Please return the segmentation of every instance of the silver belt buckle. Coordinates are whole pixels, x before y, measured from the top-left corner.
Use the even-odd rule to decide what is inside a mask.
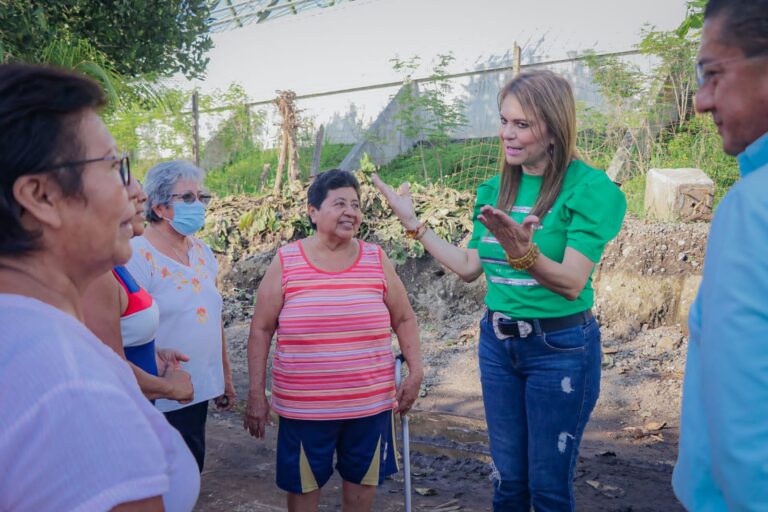
[[[497,338],[501,340],[511,337],[511,335],[501,333],[498,324],[499,319],[509,319],[511,318],[499,312],[493,312],[492,317],[492,324],[494,332]]]
[[[523,321],[518,320],[517,323],[521,338],[525,338],[533,332],[533,327],[530,323]]]
[[[494,332],[497,338],[501,340],[513,337],[512,335],[501,333],[498,323],[500,319],[511,320],[511,317],[505,315],[499,312],[493,312],[492,317],[492,324]],[[520,338],[525,338],[533,332],[533,327],[530,323],[519,320],[517,322],[518,330],[520,334]]]

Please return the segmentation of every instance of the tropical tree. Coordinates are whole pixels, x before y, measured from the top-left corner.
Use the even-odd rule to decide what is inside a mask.
[[[695,78],[694,65],[697,42],[689,31],[681,37],[680,31],[648,31],[638,48],[645,54],[655,57],[657,63],[653,68],[652,76],[665,78],[661,91],[675,104],[679,129],[683,126],[692,113],[693,99],[695,88]]]
[[[51,49],[61,50],[63,44],[74,44],[81,49],[83,40],[95,51],[111,70],[125,77],[152,76],[168,76],[180,71],[190,78],[198,78],[203,75],[208,59],[204,56],[213,44],[208,32],[210,20],[210,0],[114,0],[107,2],[100,0],[0,0],[0,60],[14,60],[30,62],[50,62],[45,59],[51,57]]]
[[[429,146],[437,163],[440,179],[444,178],[444,170],[439,150],[450,142],[452,133],[466,124],[463,101],[459,98],[453,98],[453,86],[447,75],[447,68],[455,59],[452,53],[437,55],[432,64],[432,71],[428,78],[417,81],[412,76],[420,67],[420,56],[415,56],[405,59],[397,57],[390,60],[395,71],[403,74],[403,85],[396,97],[400,108],[394,116],[398,128],[407,138],[417,140],[425,181],[429,181],[424,152],[425,144]]]
[[[676,31],[678,36],[682,38],[686,36],[689,32],[693,32],[696,36],[703,26],[703,18],[704,8],[706,7],[708,0],[691,0],[687,2],[687,12],[686,17]]]

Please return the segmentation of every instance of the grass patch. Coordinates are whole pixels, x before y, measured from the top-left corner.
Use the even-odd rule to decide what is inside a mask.
[[[710,116],[696,115],[681,129],[670,131],[662,135],[659,142],[655,145],[649,168],[698,168],[705,172],[715,183],[714,206],[718,204],[724,195],[739,178],[737,159],[724,153],[722,147],[722,141]]]
[[[385,182],[395,185],[405,182],[425,184],[430,183],[442,183],[453,188],[460,179],[463,170],[462,161],[465,146],[464,142],[454,142],[436,147],[430,147],[428,143],[413,148],[407,152],[398,156],[387,164],[380,167],[378,173]]]
[[[260,179],[264,163],[270,163],[271,170],[265,184],[266,191],[271,190],[273,184],[279,156],[278,149],[254,149],[254,150],[235,155],[230,162],[219,167],[209,170],[206,177],[206,186],[213,192],[221,196],[243,193],[257,195],[263,193],[260,186]],[[320,171],[337,167],[352,148],[352,144],[325,144],[321,152],[320,165]],[[299,163],[303,180],[307,180],[314,147],[299,148]]]
[[[418,146],[399,156],[378,170],[379,175],[388,183],[396,185],[405,181],[413,183],[441,183],[457,190],[473,192],[481,182],[497,174],[500,167],[498,141],[496,137],[453,142],[433,149],[426,144],[422,149]],[[606,169],[612,158],[615,148],[610,148],[608,144],[596,144],[600,137],[593,132],[579,134],[579,149],[585,160],[591,165],[599,169]]]
[[[646,184],[646,174],[640,174],[622,183],[621,188],[625,195],[627,202],[627,211],[636,217],[643,218],[645,213],[644,208],[644,200]]]

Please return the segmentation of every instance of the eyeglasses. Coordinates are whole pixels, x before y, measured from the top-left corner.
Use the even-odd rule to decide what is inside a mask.
[[[768,57],[766,54],[757,54],[759,55],[745,56],[741,56],[703,62],[698,62],[695,67],[697,84],[700,89],[709,84],[713,78],[723,73],[725,69],[712,70],[710,67],[719,67],[724,68],[726,64],[734,62],[745,61],[764,57]]]
[[[120,156],[109,156],[78,161],[73,161],[60,163],[41,169],[41,171],[50,170],[70,166],[83,165],[103,161],[110,161],[119,162],[119,172],[123,185],[126,186],[130,183],[131,177],[129,157],[127,153],[124,153]]]
[[[187,192],[183,194],[171,194],[171,198],[180,198],[184,203],[191,204],[197,201],[207,206],[213,197],[209,194],[203,193],[196,194],[192,192]]]

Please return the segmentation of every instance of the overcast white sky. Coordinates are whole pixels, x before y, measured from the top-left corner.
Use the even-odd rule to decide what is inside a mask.
[[[642,26],[647,23],[664,30],[678,26],[685,14],[685,0],[462,0],[358,0],[325,9],[318,9],[214,35],[215,47],[211,52],[206,80],[193,84],[206,92],[236,82],[243,84],[252,100],[270,99],[276,89],[293,89],[298,95],[398,80],[389,60],[396,55],[403,57],[418,55],[427,63],[437,54],[452,52],[456,58],[451,71],[458,72],[508,64],[513,41],[523,47],[523,62],[566,58],[569,53],[591,49],[601,52],[629,50],[639,41]]]

